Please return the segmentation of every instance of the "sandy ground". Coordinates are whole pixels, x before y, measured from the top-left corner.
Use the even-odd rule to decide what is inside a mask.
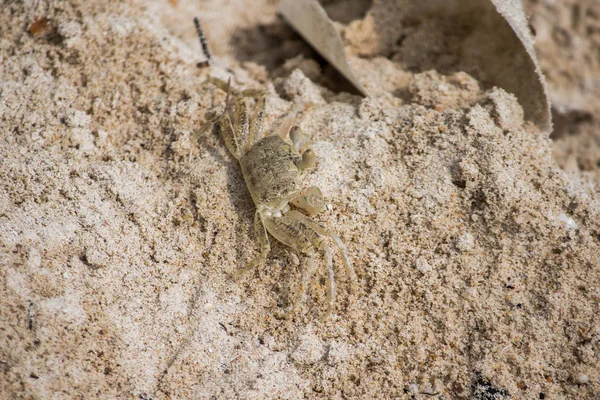
[[[555,142],[525,120],[516,97],[465,72],[444,46],[425,53],[449,25],[432,17],[404,21],[396,39],[375,43],[361,39],[361,19],[371,2],[326,3],[331,16],[349,26],[344,35],[356,51],[351,61],[375,92],[372,100],[343,93],[344,83],[275,15],[276,1],[189,1],[153,2],[5,2],[0,5],[0,265],[0,398],[275,399],[327,398],[334,399],[597,399],[600,395],[600,245],[598,90],[598,59],[600,8],[597,2],[529,1],[527,5],[557,116]],[[314,219],[336,231],[347,246],[359,276],[359,292],[351,297],[339,254],[334,255],[339,296],[331,319],[321,320],[326,307],[326,274],[320,257],[306,303],[289,319],[283,313],[300,284],[302,257],[275,241],[266,265],[236,280],[230,276],[258,251],[252,225],[254,208],[237,163],[228,153],[217,129],[199,130],[207,118],[222,110],[226,94],[205,81],[208,75],[226,76],[222,68],[196,68],[202,59],[191,21],[193,14],[201,17],[218,61],[234,68],[236,87],[268,89],[267,128],[277,126],[295,101],[310,104],[297,121],[311,136],[319,161],[305,184],[320,186],[328,201],[327,209]],[[47,24],[30,25],[42,16],[50,18]]]

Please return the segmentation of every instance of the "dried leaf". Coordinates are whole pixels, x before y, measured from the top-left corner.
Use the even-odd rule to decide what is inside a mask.
[[[46,17],[41,17],[29,25],[29,26],[27,30],[28,32],[31,36],[35,36],[40,34],[48,30],[50,27],[49,19]]]

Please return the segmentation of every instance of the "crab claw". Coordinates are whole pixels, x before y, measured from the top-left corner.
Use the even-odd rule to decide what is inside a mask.
[[[324,210],[325,206],[325,202],[322,193],[318,187],[311,187],[307,189],[302,194],[291,201],[292,205],[305,211],[309,215],[314,215],[319,213]]]

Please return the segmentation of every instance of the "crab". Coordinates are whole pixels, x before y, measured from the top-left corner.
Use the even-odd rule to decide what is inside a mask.
[[[302,181],[308,170],[315,166],[316,157],[300,127],[295,125],[279,134],[271,131],[267,135],[263,130],[263,123],[265,114],[267,95],[265,91],[249,89],[241,91],[234,90],[229,83],[211,76],[208,81],[227,93],[225,109],[217,120],[226,146],[239,163],[248,189],[255,205],[254,228],[260,247],[260,253],[243,267],[236,272],[236,276],[254,268],[264,265],[270,251],[269,235],[303,255],[303,273],[300,290],[292,302],[290,312],[295,312],[299,305],[303,303],[314,268],[315,253],[319,250],[323,252],[325,265],[328,271],[328,303],[325,318],[331,314],[335,303],[335,283],[331,248],[325,239],[332,239],[339,250],[350,280],[351,292],[355,295],[357,286],[356,274],[346,248],[338,235],[309,218],[325,209],[325,202],[321,190],[317,187],[302,188]],[[246,102],[247,97],[255,99],[256,103],[253,118],[250,119]],[[232,114],[230,99],[235,96],[235,107]]]

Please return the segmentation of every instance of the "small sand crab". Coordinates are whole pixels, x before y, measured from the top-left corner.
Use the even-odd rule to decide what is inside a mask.
[[[293,126],[289,131],[290,144],[283,135],[287,136],[288,132],[279,135],[272,132],[268,135],[263,135],[263,123],[266,105],[266,92],[255,90],[237,91],[231,88],[230,83],[214,78],[209,78],[210,83],[227,92],[226,108],[218,121],[226,145],[234,157],[239,161],[245,181],[256,207],[254,226],[260,246],[260,254],[237,273],[239,273],[264,264],[271,247],[267,232],[279,241],[304,255],[304,271],[301,289],[292,304],[292,312],[303,302],[314,267],[314,255],[317,249],[323,251],[325,264],[328,270],[328,306],[327,315],[331,314],[334,304],[335,285],[331,250],[325,238],[331,238],[340,250],[344,264],[350,277],[352,293],[356,291],[356,275],[345,246],[337,235],[328,229],[313,221],[306,215],[295,209],[300,209],[310,216],[318,213],[323,210],[325,204],[320,189],[313,186],[302,191],[301,182],[306,170],[315,165],[316,157],[313,151],[307,147],[307,141],[299,126]],[[251,97],[256,99],[254,118],[250,120],[245,98]],[[235,108],[231,117],[230,95],[235,96]]]

